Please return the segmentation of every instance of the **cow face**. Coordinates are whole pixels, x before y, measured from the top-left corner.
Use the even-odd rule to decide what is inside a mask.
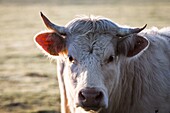
[[[113,38],[110,36],[106,34],[89,34],[84,36],[80,35],[76,36],[71,36],[72,41],[69,42],[71,42],[68,47],[68,59],[66,65],[67,65],[64,72],[68,74],[63,74],[65,75],[69,75],[67,79],[72,81],[73,89],[70,91],[73,91],[72,96],[76,97],[74,101],[77,107],[83,107],[89,109],[95,108],[106,107],[107,109],[108,103],[108,97],[109,89],[113,83],[113,80],[116,80],[117,70],[118,70],[115,65],[116,65],[115,48],[114,50],[116,44]]]
[[[61,73],[63,79],[63,83],[67,97],[68,101],[68,105],[73,107],[72,109],[78,108],[82,108],[87,111],[91,110],[96,111],[108,108],[110,97],[116,88],[119,81],[120,73],[120,68],[119,55],[123,55],[127,58],[132,57],[140,53],[147,45],[147,40],[144,38],[136,34],[125,36],[125,40],[120,39],[118,35],[117,35],[115,30],[111,32],[102,29],[97,31],[90,29],[86,29],[83,25],[77,25],[82,23],[78,21],[75,25],[72,23],[66,27],[67,31],[64,35],[55,30],[56,26],[51,28],[55,31],[49,32],[42,32],[35,36],[35,41],[41,49],[45,51],[48,55],[55,56],[59,56],[57,59],[61,60],[58,63],[62,60],[62,64],[63,68],[60,71],[60,75]],[[134,46],[129,46],[129,43],[123,43],[128,41],[129,37],[133,38],[137,37],[133,43]],[[93,22],[87,26],[87,28],[90,26],[93,28]],[[43,18],[45,21],[49,21],[45,17]],[[125,49],[129,47],[131,49]],[[44,23],[50,23],[46,22]]]

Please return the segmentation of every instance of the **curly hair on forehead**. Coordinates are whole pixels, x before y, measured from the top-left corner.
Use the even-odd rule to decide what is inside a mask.
[[[81,16],[83,17],[76,18],[69,22],[66,26],[68,30],[68,31],[70,34],[77,33],[81,34],[96,33],[107,33],[116,34],[116,33],[118,26],[110,20],[106,18],[101,17],[97,16],[99,17],[89,16]]]

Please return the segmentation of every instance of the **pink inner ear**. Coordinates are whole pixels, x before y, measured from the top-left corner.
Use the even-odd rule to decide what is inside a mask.
[[[42,33],[38,35],[37,35],[35,39],[35,40],[42,48],[44,50],[51,55],[58,55],[59,52],[61,52],[63,46],[62,46],[64,42],[62,41],[62,37],[57,35],[56,33]]]
[[[135,56],[136,55],[140,52],[148,45],[148,41],[142,37],[140,36],[136,36],[136,41],[133,49],[130,50],[127,55],[129,57]]]

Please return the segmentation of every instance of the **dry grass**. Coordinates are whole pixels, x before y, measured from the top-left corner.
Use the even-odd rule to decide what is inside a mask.
[[[67,4],[63,5],[65,3],[59,3],[60,5],[53,4],[55,0],[50,0],[50,3],[48,4],[39,0],[35,4],[31,1],[26,0],[25,3],[20,0],[16,0],[17,2],[10,4],[11,0],[0,0],[0,16],[1,14],[0,21],[0,83],[0,113],[55,113],[59,112],[60,108],[59,104],[60,102],[59,95],[58,86],[56,78],[56,71],[54,63],[49,63],[49,60],[44,56],[41,53],[36,47],[33,41],[33,36],[38,32],[45,29],[39,16],[40,11],[44,12],[53,22],[63,25],[76,16],[74,15],[84,14],[88,15],[92,14],[97,15],[101,15],[107,17],[120,24],[124,25],[124,24],[132,26],[142,26],[147,23],[149,28],[152,26],[163,27],[170,26],[170,16],[168,12],[170,11],[170,4],[168,1],[160,2],[147,2],[143,4],[139,3],[134,5],[133,2],[120,3],[113,4],[113,1],[102,6],[103,1],[101,0],[98,5],[86,5],[90,2],[88,2],[84,5],[79,3],[76,3],[81,5],[74,5],[70,0]]]

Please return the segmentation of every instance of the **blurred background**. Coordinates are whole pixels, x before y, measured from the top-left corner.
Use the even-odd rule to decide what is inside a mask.
[[[39,32],[46,29],[44,25],[41,20],[39,12],[41,11],[53,22],[59,25],[64,25],[72,19],[76,17],[76,15],[83,15],[81,14],[90,15],[103,16],[109,18],[115,22],[121,25],[127,25],[135,27],[140,27],[144,25],[144,24],[148,24],[147,28],[151,28],[153,26],[160,28],[170,26],[170,0],[81,0],[15,0],[0,0],[0,113],[60,113],[60,101],[57,78],[56,71],[56,67],[55,62],[50,60],[43,55],[39,49],[38,50],[33,41],[34,35]]]

